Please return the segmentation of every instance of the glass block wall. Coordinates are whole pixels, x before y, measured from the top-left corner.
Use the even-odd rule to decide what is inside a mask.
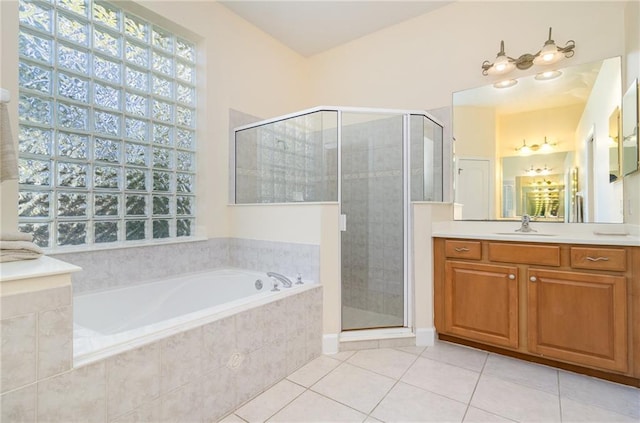
[[[337,201],[337,140],[338,132],[336,111],[318,111],[236,131],[236,184],[235,199],[236,203],[274,203],[328,201]]]
[[[20,1],[19,5],[20,32],[19,37],[19,225],[21,231],[32,233],[37,244],[46,247],[131,241],[193,235],[195,214],[195,123],[196,103],[195,86],[196,44],[109,3],[92,0]]]

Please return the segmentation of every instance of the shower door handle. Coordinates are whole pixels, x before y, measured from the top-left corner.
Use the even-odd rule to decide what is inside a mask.
[[[339,228],[342,232],[346,231],[346,227],[347,217],[345,214],[340,214],[339,219]]]

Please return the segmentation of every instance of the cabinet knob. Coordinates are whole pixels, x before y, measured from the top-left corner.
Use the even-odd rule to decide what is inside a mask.
[[[515,280],[516,278],[517,277],[513,274],[509,274],[508,277],[510,280]]]
[[[536,276],[532,276],[528,279],[532,282],[536,282],[537,281],[537,277]]]

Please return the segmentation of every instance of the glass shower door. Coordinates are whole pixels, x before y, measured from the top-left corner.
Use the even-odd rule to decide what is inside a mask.
[[[366,329],[404,326],[405,316],[405,251],[404,230],[405,222],[403,170],[403,115],[353,113],[343,112],[341,132],[341,213],[346,216],[346,229],[341,232],[342,330]]]

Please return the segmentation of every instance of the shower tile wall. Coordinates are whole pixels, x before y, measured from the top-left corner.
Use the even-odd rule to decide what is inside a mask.
[[[222,267],[238,267],[261,271],[273,271],[293,276],[300,272],[306,280],[319,281],[319,245],[313,245],[240,239],[214,238],[207,240],[164,245],[146,246],[108,250],[92,251],[50,255],[53,257],[80,266],[83,270],[72,275],[74,294],[143,283],[187,273]]]
[[[343,126],[342,169],[342,211],[357,210],[354,215],[347,214],[347,231],[343,232],[342,253],[343,264],[342,285],[343,305],[372,312],[396,316],[402,325],[404,284],[402,250],[403,241],[402,172],[402,150],[401,146],[402,134],[401,118],[377,120]],[[382,141],[375,144],[374,138]]]
[[[274,271],[289,276],[296,276],[299,272],[304,280],[319,282],[319,246],[308,244],[286,243],[256,240],[230,238],[229,245],[230,266],[248,269],[256,269],[264,271]]]

